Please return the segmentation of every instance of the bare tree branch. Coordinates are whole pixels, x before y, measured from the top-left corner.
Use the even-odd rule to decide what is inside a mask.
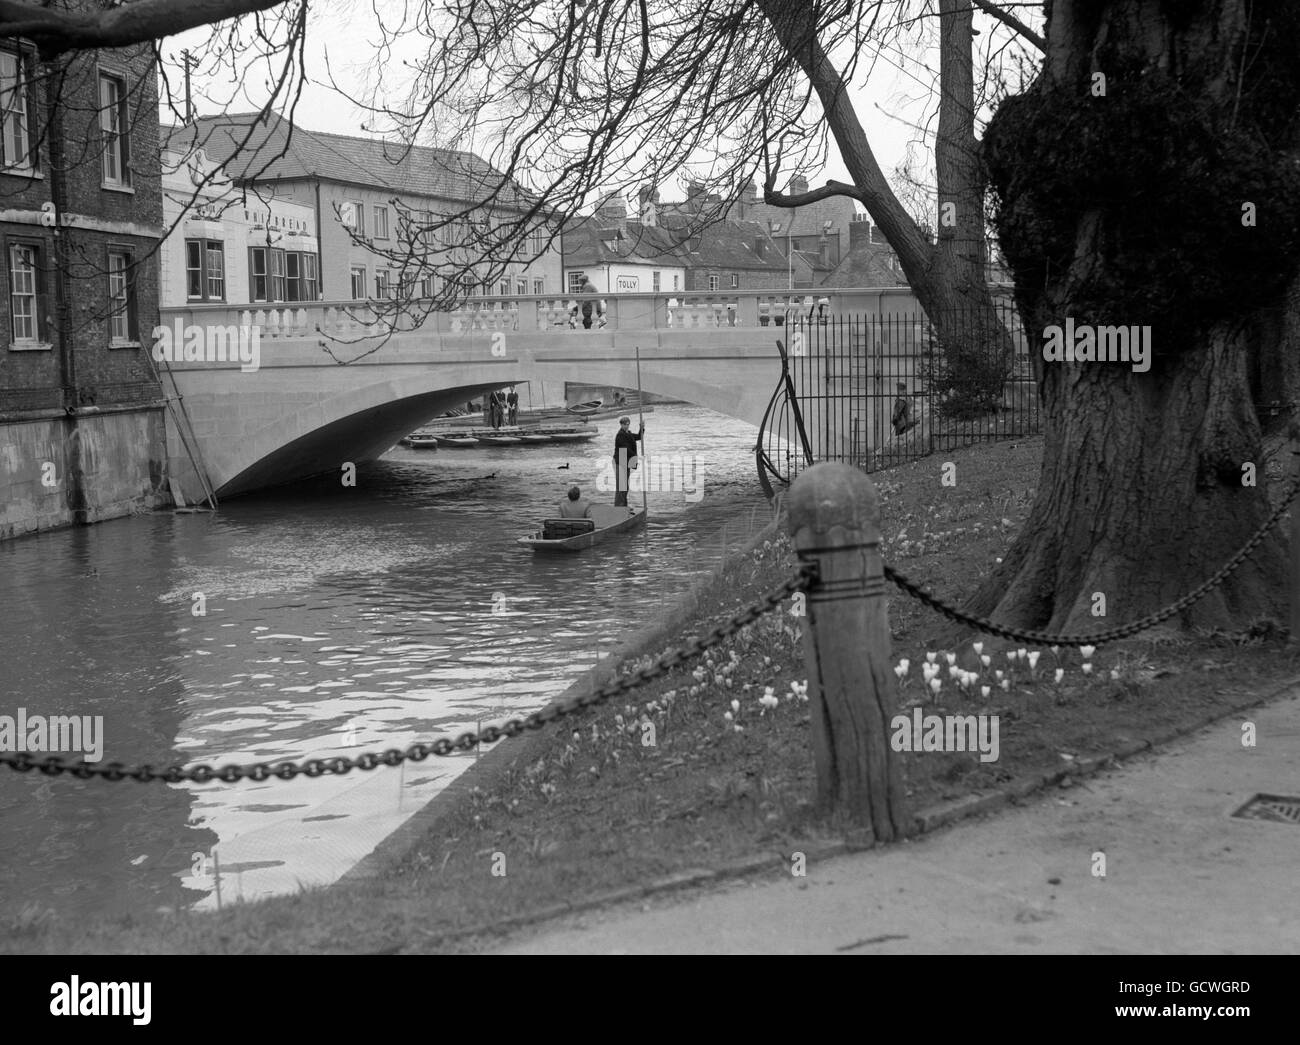
[[[0,38],[25,38],[32,41],[47,57],[73,50],[85,50],[104,47],[115,48],[146,42],[245,14],[268,10],[281,4],[286,0],[138,0],[99,10],[64,10],[16,0],[0,0]]]
[[[1004,10],[991,0],[973,0],[974,4],[980,9],[1009,27],[1031,43],[1041,51],[1046,52],[1046,39],[1031,29],[1010,12]]]
[[[772,183],[765,184],[764,193],[764,203],[780,207],[796,208],[837,196],[847,196],[865,203],[864,194],[852,185],[829,179],[824,187],[804,193],[791,195],[778,191]]]

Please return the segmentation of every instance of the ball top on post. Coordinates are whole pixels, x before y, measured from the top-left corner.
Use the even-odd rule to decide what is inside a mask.
[[[832,529],[839,529],[846,536],[851,533],[859,543],[878,544],[880,537],[880,510],[878,494],[868,475],[859,469],[839,462],[818,463],[800,474],[794,482],[786,499],[789,531],[798,544],[825,544]],[[801,532],[805,535],[804,541],[800,541]]]

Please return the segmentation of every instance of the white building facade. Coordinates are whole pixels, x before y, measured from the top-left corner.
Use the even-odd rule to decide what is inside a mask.
[[[320,259],[315,210],[311,206],[277,195],[273,186],[242,189],[215,171],[217,167],[200,149],[187,156],[165,149],[162,154],[162,181],[165,237],[160,247],[160,304],[162,308],[204,305],[255,305],[320,300]]]
[[[679,266],[622,261],[602,264],[585,265],[577,264],[564,266],[565,294],[576,293],[584,278],[589,278],[601,293],[663,293],[680,292],[685,288],[686,272],[685,266]]]

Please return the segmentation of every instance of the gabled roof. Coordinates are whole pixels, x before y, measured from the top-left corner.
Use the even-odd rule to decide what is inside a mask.
[[[564,250],[563,265],[578,267],[600,265],[612,263],[685,266],[688,262],[673,237],[665,230],[656,226],[645,226],[635,222],[626,223],[624,227],[611,226],[596,218],[589,218],[565,228],[563,242]]]
[[[276,114],[243,113],[204,117],[182,127],[162,129],[164,146],[184,153],[199,146],[234,179],[268,181],[313,178],[419,196],[431,197],[461,204],[484,201],[500,186],[504,186],[492,202],[499,206],[517,208],[531,205],[531,196],[482,159],[468,152],[392,143],[310,130],[293,124]]]
[[[893,270],[890,261],[893,251],[886,245],[860,241],[853,245],[821,285],[827,287],[849,287],[854,288],[907,286],[905,279]]]
[[[689,265],[737,270],[783,272],[788,268],[788,261],[771,237],[765,225],[757,221],[741,220],[716,221],[697,230],[692,228],[692,222],[699,220],[698,216],[669,204],[657,213],[657,220],[679,240],[689,238],[683,249],[693,246],[697,249],[685,251]],[[760,256],[757,246],[761,241],[766,247]]]
[[[839,234],[846,234],[856,210],[853,200],[847,197],[831,197],[793,208],[778,207],[756,201],[748,202],[742,198],[736,206],[746,219],[764,222],[778,221],[782,226],[777,236],[782,239],[788,237],[801,238],[821,235],[826,222],[830,221]]]

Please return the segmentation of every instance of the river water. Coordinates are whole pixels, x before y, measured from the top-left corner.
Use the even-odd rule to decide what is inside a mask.
[[[768,519],[752,463],[755,428],[696,407],[663,404],[647,417],[647,451],[659,464],[647,529],[569,557],[538,556],[515,544],[575,481],[602,501],[616,421],[594,422],[601,435],[589,444],[437,451],[397,449],[359,470],[355,488],[330,477],[225,502],[218,513],[143,515],[0,543],[0,633],[4,638],[0,716],[103,716],[103,761],[156,765],[293,760],[377,751],[461,732],[541,707],[639,626],[648,624],[720,558],[724,525],[734,541]],[[0,772],[0,916],[33,918],[48,909],[62,916],[226,904],[334,881],[474,760],[470,753],[397,767],[284,781],[168,785]]]

